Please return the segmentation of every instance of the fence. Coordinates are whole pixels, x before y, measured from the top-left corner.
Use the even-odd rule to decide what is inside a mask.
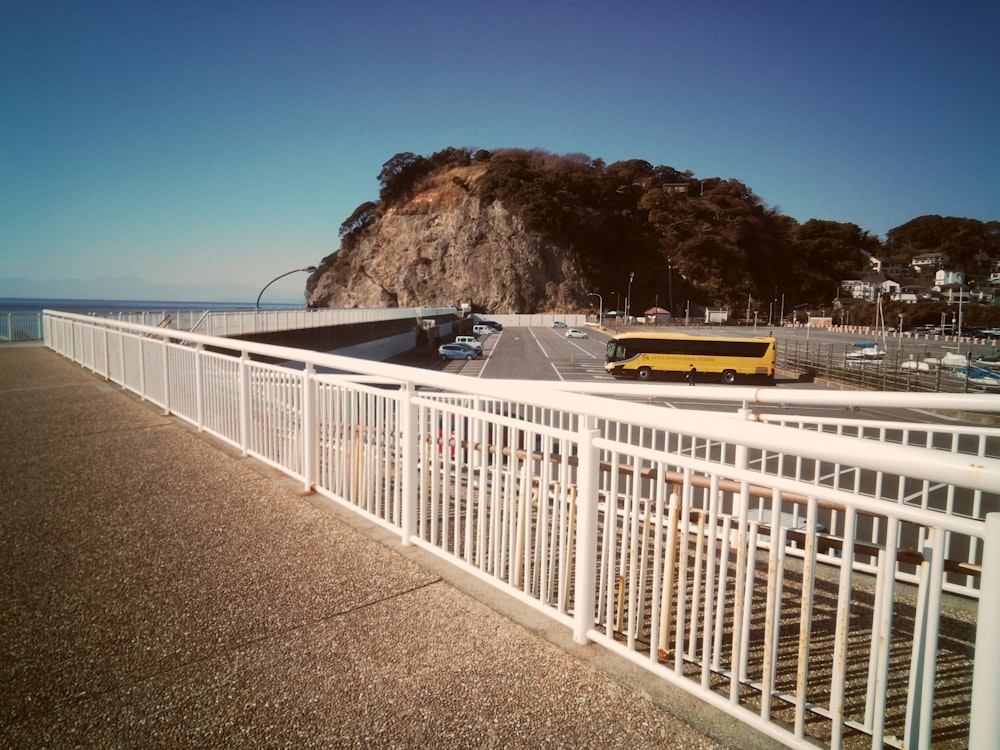
[[[918,358],[913,352],[906,354],[901,344],[875,358],[856,356],[849,345],[793,340],[781,341],[778,350],[778,365],[785,369],[808,373],[812,376],[840,383],[849,387],[870,390],[951,393],[970,393],[993,392],[1000,390],[1000,374],[977,367],[971,355],[956,360],[957,366],[942,366],[939,357]],[[895,338],[896,343],[914,340]],[[971,342],[966,344],[968,351],[972,346]]]
[[[38,312],[25,312],[21,313],[9,312],[2,312],[0,316],[0,341],[19,341],[40,340],[42,336],[42,315]]]
[[[578,642],[595,642],[791,747],[1000,746],[1000,721],[994,706],[1000,659],[990,623],[961,619],[944,603],[948,589],[988,603],[1000,598],[997,556],[1000,501],[1000,432],[986,428],[810,418],[790,412],[777,420],[753,413],[762,400],[784,398],[787,406],[836,402],[847,397],[882,405],[1000,412],[1000,396],[814,393],[772,389],[704,388],[698,398],[736,398],[732,414],[686,411],[647,402],[614,398],[587,384],[494,381],[50,312],[45,319],[45,343],[60,353],[371,519],[571,628]],[[274,366],[254,358],[295,362],[297,367]],[[674,386],[658,386],[656,398],[670,397]],[[975,683],[970,685],[971,651],[975,651]]]

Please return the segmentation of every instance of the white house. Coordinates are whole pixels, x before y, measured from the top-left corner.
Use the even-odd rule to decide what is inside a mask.
[[[934,285],[939,288],[951,285],[960,285],[964,284],[964,270],[952,270],[938,269],[934,275]]]

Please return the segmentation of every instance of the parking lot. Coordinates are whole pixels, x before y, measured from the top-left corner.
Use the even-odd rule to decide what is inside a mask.
[[[592,329],[575,329],[585,331],[588,338],[567,338],[568,328],[524,327],[507,327],[502,332],[477,337],[484,347],[482,356],[474,359],[441,360],[435,347],[409,353],[392,361],[473,377],[504,379],[583,381],[601,380],[610,383],[613,379],[603,369],[608,334]]]
[[[440,360],[435,346],[413,351],[392,359],[394,363],[427,368],[476,378],[616,384],[627,386],[630,381],[620,381],[607,374],[603,367],[607,342],[615,335],[614,328],[602,331],[591,326],[577,328],[586,331],[589,338],[566,338],[567,329],[542,326],[507,326],[501,333],[477,336],[483,347],[483,357],[469,360]],[[719,399],[718,389],[727,389],[731,386],[706,383],[696,391],[681,391],[672,387],[684,382],[681,375],[674,381],[661,381],[664,388],[663,397],[635,396],[646,402],[676,408],[715,411],[732,411],[732,404]],[[858,334],[798,329],[760,329],[733,327],[726,330],[727,335],[773,335],[779,339],[778,347],[796,347],[811,338],[847,350]],[[936,341],[896,339],[894,346],[902,346],[907,357],[911,348],[916,356],[953,351],[957,345]],[[823,388],[821,384],[801,381],[796,373],[779,372],[774,385],[779,388]],[[804,414],[819,416],[844,416],[846,408],[817,406],[800,410]],[[894,418],[918,421],[938,421],[945,418],[918,412],[907,411],[903,414],[892,413]],[[890,411],[865,409],[854,414],[859,417],[888,417]],[[783,407],[757,406],[758,412],[781,412]],[[975,353],[993,351],[994,346],[978,345],[973,348]],[[709,329],[688,329],[689,333],[709,333]],[[619,392],[616,397],[630,400],[628,394]]]

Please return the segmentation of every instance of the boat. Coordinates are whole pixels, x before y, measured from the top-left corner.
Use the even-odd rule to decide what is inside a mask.
[[[879,348],[876,343],[868,342],[860,342],[854,344],[855,350],[846,353],[845,358],[850,362],[869,362],[880,361],[884,359],[886,353],[884,349]]]
[[[940,360],[941,366],[952,368],[961,368],[966,366],[970,363],[966,356],[959,353],[952,353],[950,352],[943,355]]]
[[[886,341],[885,323],[882,308],[882,298],[879,294],[876,307],[876,315],[874,323],[874,340],[853,343],[854,350],[845,353],[845,359],[848,365],[878,363],[884,360],[886,355],[886,350],[878,346],[878,336],[881,332],[884,346]]]
[[[900,364],[900,370],[913,370],[919,372],[933,372],[936,368],[937,362],[926,359],[918,361],[914,359],[910,359]]]
[[[996,388],[1000,388],[1000,374],[984,368],[973,366],[956,368],[955,372],[958,377],[965,380],[968,384],[991,389]]]

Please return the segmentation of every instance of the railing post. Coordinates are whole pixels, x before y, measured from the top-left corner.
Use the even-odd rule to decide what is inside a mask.
[[[916,610],[914,616],[914,628],[904,736],[904,743],[907,748],[930,748],[938,641],[938,634],[944,561],[944,531],[939,528],[927,529],[927,538],[922,547],[924,559],[920,566]]]
[[[247,456],[250,431],[250,414],[251,410],[248,367],[249,357],[245,350],[241,352],[239,363],[239,390],[238,397],[239,401],[240,439],[240,448],[243,455]]]
[[[1000,692],[1000,640],[996,636],[997,622],[1000,622],[1000,513],[991,513],[986,516],[986,528],[983,553],[981,584],[975,646],[970,722],[969,748],[1000,748],[1000,711],[997,706],[997,696]]]
[[[106,380],[111,380],[111,372],[110,368],[111,360],[109,350],[110,343],[109,336],[109,328],[105,325],[102,330],[103,335],[104,357],[104,375]]]
[[[125,356],[125,333],[123,329],[119,328],[115,330],[118,344],[119,354],[121,364],[120,379],[120,385],[124,388],[126,384],[126,372],[127,368]]]
[[[581,419],[578,446],[577,499],[577,522],[575,543],[576,555],[574,574],[574,642],[584,645],[590,642],[588,633],[594,626],[598,523],[599,451],[595,443],[601,433],[591,427],[592,419]]]
[[[400,412],[400,439],[397,448],[402,457],[401,476],[401,541],[404,546],[410,546],[417,531],[417,468],[419,451],[417,430],[418,426],[417,406],[414,400],[414,390],[412,384],[408,382],[402,385],[400,393],[402,401]]]
[[[204,345],[199,341],[195,346],[195,387],[196,409],[196,421],[199,432],[204,431],[204,388],[203,384],[204,356]]]
[[[145,360],[145,337],[140,334],[137,338],[138,347],[139,389],[140,398],[145,401],[146,399],[146,383]]]
[[[163,338],[161,343],[162,357],[162,374],[164,393],[164,402],[163,407],[165,415],[171,415],[170,380],[169,355],[170,350],[169,345],[169,339]]]
[[[316,393],[315,370],[314,366],[310,361],[305,367],[302,384],[302,418],[301,427],[303,435],[303,482],[305,491],[312,491],[316,483],[318,419],[316,401]]]

